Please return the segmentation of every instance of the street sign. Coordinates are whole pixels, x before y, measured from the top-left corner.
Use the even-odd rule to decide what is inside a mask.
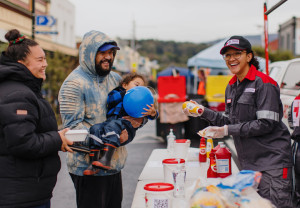
[[[36,18],[36,25],[41,26],[47,26],[51,27],[56,24],[56,20],[53,16],[43,15],[37,15]]]
[[[58,35],[58,31],[35,31],[36,34],[40,34],[49,35]]]

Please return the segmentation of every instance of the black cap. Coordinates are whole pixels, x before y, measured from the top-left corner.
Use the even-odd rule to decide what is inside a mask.
[[[226,51],[226,49],[230,47],[233,48],[240,50],[247,50],[247,49],[251,51],[251,45],[249,41],[243,37],[241,36],[231,36],[230,39],[225,42],[224,47],[220,50],[220,54],[224,54]]]

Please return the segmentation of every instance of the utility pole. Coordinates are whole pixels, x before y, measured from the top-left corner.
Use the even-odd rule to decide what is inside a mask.
[[[136,48],[135,43],[136,36],[135,32],[136,34],[136,28],[135,21],[133,18],[133,22],[132,35],[131,43],[131,47],[135,52]]]
[[[264,32],[265,48],[265,54],[266,70],[266,74],[269,75],[269,58],[268,41],[268,16],[266,15],[267,9],[267,5],[265,1],[264,6]]]
[[[274,5],[271,9],[267,10],[267,4],[265,1],[264,6],[264,28],[265,44],[265,51],[266,67],[266,74],[269,75],[269,59],[268,42],[268,15],[280,6],[288,0],[281,0],[281,1]]]
[[[31,0],[31,9],[32,23],[32,38],[34,41],[35,37],[35,0]]]

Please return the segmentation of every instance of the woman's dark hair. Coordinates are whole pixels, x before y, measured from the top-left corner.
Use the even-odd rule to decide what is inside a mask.
[[[29,53],[30,53],[30,51],[29,47],[35,46],[39,44],[35,41],[27,38],[23,35],[16,29],[11,29],[13,30],[8,31],[5,35],[6,40],[8,40],[9,44],[5,52],[5,55],[9,58],[14,61],[18,61],[20,60],[24,61]]]
[[[139,74],[135,73],[129,73],[125,75],[124,74],[122,81],[120,82],[120,86],[124,85],[122,84],[127,84],[125,85],[129,84],[129,82],[136,78],[139,78],[143,80],[145,84],[146,85],[147,85],[147,81],[145,77]]]
[[[252,53],[252,58],[249,63],[250,67],[252,65],[256,67],[257,71],[258,70],[260,69],[259,62],[255,56],[253,51],[251,50],[246,50],[247,54]]]

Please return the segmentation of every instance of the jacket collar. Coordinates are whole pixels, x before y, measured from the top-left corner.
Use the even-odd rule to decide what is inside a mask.
[[[257,70],[255,66],[253,65],[251,65],[249,70],[247,74],[241,82],[246,79],[251,80],[251,81],[255,80]],[[232,85],[237,82],[237,77],[235,74],[232,79],[229,81],[229,85]]]

